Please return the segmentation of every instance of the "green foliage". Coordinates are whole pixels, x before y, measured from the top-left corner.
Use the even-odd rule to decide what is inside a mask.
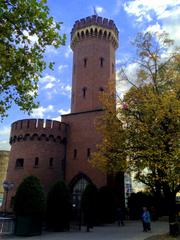
[[[55,231],[59,231],[68,230],[69,228],[70,219],[71,213],[71,199],[70,192],[67,186],[64,181],[57,181],[52,187],[48,194],[47,199],[47,205],[46,218],[47,228]]]
[[[128,205],[130,218],[134,220],[135,219],[141,219],[142,212],[142,208],[147,206],[148,210],[152,209],[152,207],[154,207],[155,202],[153,196],[147,193],[139,192],[136,193],[132,193],[130,197],[128,199]],[[152,213],[151,216],[152,218]]]
[[[95,185],[91,184],[87,185],[82,195],[81,202],[81,204],[82,210],[84,214],[84,218],[85,222],[91,224],[89,225],[94,225],[97,220],[98,215],[97,217],[98,204],[97,206],[98,200],[98,191]]]
[[[104,186],[99,189],[98,198],[99,204],[98,208],[100,220],[101,223],[110,223],[114,222],[115,218],[115,214],[116,208],[117,206],[115,201],[116,195],[116,194],[113,188],[109,186]]]
[[[109,101],[108,93],[104,93],[105,97],[103,101],[105,107],[105,111],[100,120],[102,124],[97,127],[103,138],[102,144],[98,146],[98,151],[94,155],[92,161],[99,169],[104,169],[108,172],[129,171],[136,173],[136,179],[144,183],[154,192],[163,190],[165,195],[174,194],[180,190],[180,150],[179,146],[180,132],[180,100],[179,96],[180,90],[180,57],[179,48],[173,48],[173,41],[169,39],[166,33],[161,34],[139,33],[134,43],[137,49],[137,57],[136,61],[137,69],[131,80],[126,73],[126,69],[123,69],[120,76],[121,80],[130,82],[133,86],[125,95],[123,100],[118,101],[116,111],[113,101]]]
[[[117,112],[115,106],[114,96],[109,92],[105,93],[105,92],[100,96],[104,106],[104,113],[97,120],[97,130],[101,133],[102,137],[102,142],[99,144],[97,146],[98,151],[92,153],[91,164],[95,166],[101,170],[106,172],[111,175],[115,173],[122,172],[127,168],[126,159],[127,155],[125,151],[126,143],[126,133],[123,128],[123,124],[117,116]],[[111,85],[110,88],[111,91]]]
[[[45,207],[45,196],[42,187],[38,178],[34,176],[30,176],[25,178],[19,186],[16,193],[14,200],[14,211],[17,217],[18,216],[33,216],[42,217],[44,213]]]
[[[7,115],[7,111],[13,103],[17,104],[21,110],[31,113],[32,109],[38,106],[38,103],[34,101],[37,96],[38,84],[38,80],[40,77],[42,72],[46,67],[46,63],[44,59],[44,55],[45,51],[48,46],[53,46],[57,48],[61,45],[65,45],[65,35],[60,36],[58,32],[60,29],[61,22],[55,22],[53,18],[49,16],[49,10],[46,4],[47,0],[1,0],[0,3],[0,59],[0,115],[2,119]],[[52,69],[54,63],[50,63],[49,67]]]

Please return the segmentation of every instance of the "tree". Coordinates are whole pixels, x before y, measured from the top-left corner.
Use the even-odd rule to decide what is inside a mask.
[[[168,54],[168,47],[172,45],[172,41],[168,39],[166,34],[159,35],[158,41],[156,36],[146,33],[145,35],[139,34],[135,42],[138,52],[139,59],[138,63],[140,67],[137,71],[137,86],[133,86],[125,96],[124,101],[126,104],[126,109],[123,109],[123,121],[125,121],[127,126],[126,130],[128,138],[128,146],[127,147],[129,159],[129,163],[133,171],[136,172],[136,178],[151,188],[152,192],[163,189],[165,194],[168,196],[172,195],[175,202],[175,196],[180,187],[180,163],[179,159],[180,155],[179,147],[180,131],[179,118],[180,120],[180,104],[179,93],[180,87],[179,80],[179,60],[180,56],[176,48],[176,52]],[[164,59],[162,54],[166,55]]]
[[[28,176],[30,177],[26,177],[18,187],[14,200],[14,211],[16,216],[15,227],[15,234],[25,236],[40,235],[42,230],[42,221],[44,216],[45,206],[45,197],[44,192],[39,179],[37,177],[33,176]]]
[[[95,224],[97,220],[98,214],[97,216],[98,207],[97,203],[98,199],[98,191],[95,185],[91,184],[88,184],[85,189],[82,195],[81,201],[81,205],[84,216],[84,221],[87,227],[87,231],[89,231]]]
[[[60,231],[69,230],[70,219],[71,213],[71,199],[70,192],[67,186],[64,181],[58,181],[53,185],[48,194],[47,199],[47,205],[46,218],[47,228],[56,231]]]
[[[134,41],[137,51],[137,70],[133,80],[129,79],[124,69],[121,70],[121,79],[132,83],[132,87],[125,95],[123,100],[118,104],[116,113],[112,122],[111,131],[107,133],[109,137],[114,134],[119,145],[126,144],[123,148],[128,157],[125,165],[123,161],[117,159],[118,163],[112,163],[115,167],[119,164],[120,166],[126,166],[126,169],[135,173],[138,180],[150,187],[153,192],[159,193],[163,190],[169,201],[170,219],[171,223],[175,218],[175,195],[180,189],[180,150],[179,146],[180,132],[180,126],[179,122],[180,118],[180,75],[179,73],[180,69],[179,64],[180,56],[179,49],[172,50],[173,41],[169,39],[166,33],[153,35],[149,33],[144,34],[140,33]],[[125,141],[122,142],[122,135],[117,133],[116,119],[117,117],[125,133]],[[108,119],[112,108],[107,108],[103,117]],[[107,129],[108,122],[103,128],[103,148],[106,137],[104,129]],[[118,153],[119,148],[113,150]],[[107,154],[105,149],[102,155]],[[105,102],[106,108],[108,106]]]
[[[31,113],[32,109],[38,106],[38,103],[34,101],[37,96],[38,80],[42,72],[46,67],[46,63],[44,59],[44,54],[47,46],[53,46],[57,48],[61,45],[65,45],[65,35],[60,36],[58,32],[60,29],[61,22],[55,22],[53,18],[49,16],[49,9],[46,4],[46,0],[0,0],[0,56],[1,54],[0,63],[0,118],[2,119],[7,116],[7,112],[14,103],[18,105],[21,110]],[[53,69],[53,63],[49,63],[49,67]]]
[[[45,197],[44,192],[39,179],[34,176],[30,176],[25,178],[19,186],[16,193],[14,200],[14,206],[13,206],[16,216],[29,216],[40,217],[42,218],[44,213],[45,207]]]
[[[91,164],[112,176],[120,172],[124,172],[127,167],[126,159],[127,155],[125,150],[126,144],[126,133],[123,127],[123,123],[118,116],[117,110],[115,106],[115,98],[111,90],[112,86],[110,83],[109,88],[109,92],[102,92],[100,98],[103,103],[104,109],[104,113],[96,120],[96,124],[97,130],[101,133],[102,137],[102,142],[96,146],[98,151],[92,153]]]

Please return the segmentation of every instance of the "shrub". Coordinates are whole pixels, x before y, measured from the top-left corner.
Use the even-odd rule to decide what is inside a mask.
[[[45,197],[44,192],[39,179],[34,176],[30,176],[25,178],[19,186],[16,193],[14,200],[14,211],[16,216],[35,216],[42,217],[45,209]]]
[[[55,231],[60,231],[69,230],[70,219],[71,215],[71,197],[70,192],[67,186],[64,181],[57,181],[52,187],[48,194],[47,199],[46,221],[47,229],[51,229]]]
[[[84,216],[84,221],[87,225],[92,226],[97,223],[97,207],[98,191],[95,185],[91,184],[87,185],[82,195],[81,204],[82,209]]]
[[[101,224],[102,223],[112,223],[114,220],[115,222],[115,217],[116,205],[115,201],[116,197],[116,194],[113,188],[108,186],[104,186],[99,189],[98,199],[98,203],[99,207],[98,206],[99,212],[99,216]]]

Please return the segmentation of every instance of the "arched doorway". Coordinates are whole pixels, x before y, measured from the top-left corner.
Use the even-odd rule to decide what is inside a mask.
[[[74,208],[80,208],[81,197],[83,192],[84,192],[85,189],[88,184],[92,183],[91,179],[86,175],[84,173],[80,173],[74,177],[71,181],[70,183],[70,187],[72,195],[72,203]]]

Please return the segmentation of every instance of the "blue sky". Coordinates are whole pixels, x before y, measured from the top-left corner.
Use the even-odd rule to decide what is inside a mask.
[[[46,52],[45,58],[49,61],[55,62],[54,71],[51,71],[47,69],[43,72],[43,76],[39,81],[38,99],[40,102],[40,106],[29,116],[20,111],[16,106],[12,106],[12,108],[9,112],[9,116],[0,124],[0,150],[9,150],[10,147],[8,143],[11,123],[17,120],[25,118],[40,118],[60,120],[60,115],[70,112],[71,89],[72,59],[72,52],[70,48],[70,32],[73,25],[76,20],[92,15],[94,13],[93,8],[95,8],[98,15],[106,18],[113,19],[119,31],[119,47],[116,53],[116,71],[119,71],[121,65],[126,63],[127,70],[132,75],[137,65],[130,63],[130,61],[134,55],[134,49],[130,42],[135,38],[137,32],[148,31],[156,32],[165,30],[170,33],[171,38],[175,40],[178,45],[180,44],[180,32],[179,28],[180,18],[180,4],[175,0],[67,0],[48,0],[47,3],[50,9],[50,14],[58,21],[62,21],[63,23],[60,33],[65,33],[67,36],[66,46],[56,49],[49,47]],[[127,82],[122,82],[118,84],[119,92],[122,95],[128,88]]]

